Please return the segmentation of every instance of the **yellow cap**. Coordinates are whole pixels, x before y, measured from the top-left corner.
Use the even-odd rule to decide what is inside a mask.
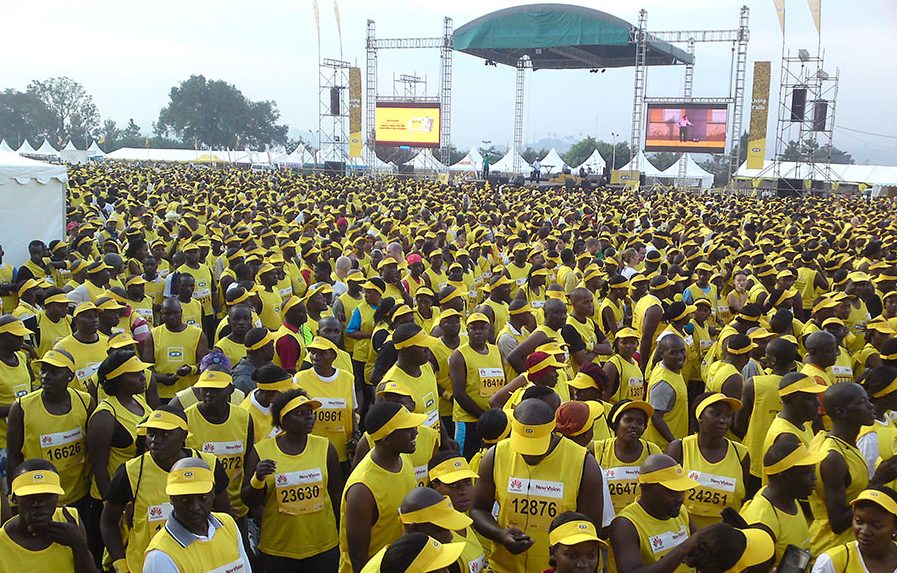
[[[520,423],[512,414],[511,419],[511,432],[510,437],[512,449],[523,455],[544,455],[548,450],[551,440],[552,433],[556,426],[556,421],[552,420],[546,424],[532,425]]]
[[[429,470],[428,474],[430,481],[438,479],[440,482],[448,484],[455,483],[464,479],[478,479],[478,474],[470,469],[468,462],[465,458],[458,456],[443,461]]]
[[[329,350],[334,352],[338,354],[338,347],[330,340],[326,338],[317,335],[307,347],[308,350],[318,350],[325,351]]]
[[[145,421],[139,423],[137,427],[146,429],[150,428],[168,431],[176,429],[188,430],[187,423],[184,419],[170,412],[162,410],[154,410]]]
[[[61,486],[59,474],[51,470],[33,470],[21,474],[14,479],[11,485],[11,493],[18,497],[41,494],[49,494],[64,495],[65,492]]]
[[[11,334],[23,337],[33,333],[27,328],[21,320],[16,319],[0,326],[0,334]]]
[[[212,471],[208,469],[200,467],[185,467],[183,468],[173,469],[168,473],[165,492],[168,496],[206,494],[211,492],[214,486],[214,475]]]
[[[673,491],[687,491],[693,489],[699,485],[699,483],[686,475],[681,465],[677,463],[671,466],[645,473],[641,473],[638,479],[638,483],[643,484],[659,484]]]
[[[376,431],[369,434],[371,439],[375,442],[386,437],[394,431],[402,429],[414,428],[423,424],[428,417],[424,414],[418,414],[410,412],[402,405],[397,412],[382,426]]]
[[[466,515],[454,509],[449,498],[445,496],[442,500],[434,504],[414,511],[403,513],[399,510],[399,518],[402,524],[431,524],[452,531],[457,531],[464,530],[472,524],[472,520]]]
[[[232,382],[232,377],[229,373],[213,370],[205,370],[200,375],[197,381],[194,385],[194,388],[215,388],[220,389],[227,388]]]
[[[714,393],[705,398],[696,406],[695,413],[695,417],[699,418],[703,411],[710,406],[717,403],[725,403],[729,404],[733,411],[733,412],[741,409],[742,405],[741,401],[737,399],[729,397],[721,393]]]
[[[73,372],[75,371],[75,364],[73,359],[60,352],[53,350],[48,350],[37,362],[63,368],[67,368]]]
[[[589,521],[581,520],[577,520],[564,523],[550,531],[549,538],[549,545],[554,546],[559,544],[562,545],[570,546],[586,542],[597,542],[601,548],[607,548],[607,543],[599,538],[594,524]]]

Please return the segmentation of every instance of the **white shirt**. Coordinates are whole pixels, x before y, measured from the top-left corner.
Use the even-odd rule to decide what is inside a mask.
[[[143,573],[181,573],[177,566],[168,554],[157,549],[148,552],[145,557],[143,568]],[[178,536],[189,539],[193,541],[204,541],[211,540],[216,533],[217,529],[210,518],[208,525],[208,534],[205,536],[200,536],[188,531],[176,521],[170,518],[169,521],[178,532]],[[239,557],[242,563],[242,570],[246,573],[251,573],[251,568],[250,563],[243,544],[242,536],[237,535]]]

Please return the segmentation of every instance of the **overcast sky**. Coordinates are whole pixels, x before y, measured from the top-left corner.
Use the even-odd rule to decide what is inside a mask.
[[[196,73],[235,84],[249,99],[274,99],[293,134],[318,128],[318,48],[311,0],[201,1],[193,0],[141,2],[46,0],[39,2],[11,1],[4,4],[6,58],[0,68],[0,88],[24,89],[31,79],[66,75],[82,83],[93,96],[102,116],[124,125],[131,117],[148,133],[172,86]],[[841,127],[893,136],[887,139],[844,130],[836,130],[835,145],[853,152],[858,161],[897,164],[897,67],[894,50],[897,27],[897,0],[823,0],[822,35],[827,71],[841,70],[835,123]],[[592,136],[609,141],[611,132],[630,134],[633,71],[630,67],[593,75],[585,71],[540,71],[527,76],[524,141],[532,142],[548,136]],[[443,16],[452,17],[456,28],[488,12],[520,3],[509,0],[338,0],[342,26],[342,58],[364,67],[365,21],[375,19],[378,38],[441,36]],[[486,139],[503,146],[513,139],[514,69],[485,67],[482,60],[455,51],[453,94],[453,142],[464,150]],[[615,0],[580,0],[582,4],[636,23],[640,6],[647,9],[649,30],[737,28],[740,2],[725,0]],[[747,129],[753,60],[773,60],[772,102],[777,102],[781,35],[772,0],[746,0],[751,10],[745,121]],[[378,83],[380,95],[393,93],[393,74],[412,73],[427,77],[430,96],[439,88],[439,51],[381,51]],[[725,44],[698,44],[694,96],[727,96],[731,51]],[[816,49],[816,33],[805,0],[786,0],[787,47]],[[648,96],[681,96],[684,67],[649,68]],[[319,0],[321,19],[321,57],[341,57],[332,0]],[[775,126],[771,118],[768,157],[773,154]]]

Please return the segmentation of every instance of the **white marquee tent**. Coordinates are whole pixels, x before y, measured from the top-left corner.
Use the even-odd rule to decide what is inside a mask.
[[[648,160],[643,151],[639,151],[639,171],[644,174],[646,178],[657,178],[664,177],[664,172],[658,169]],[[629,171],[633,170],[632,165],[632,161],[631,161],[619,170],[621,171]]]
[[[498,161],[490,166],[490,173],[495,173],[514,174],[514,160],[515,154],[519,159],[519,163],[521,172],[517,174],[528,174],[531,169],[531,165],[525,161],[516,149],[512,148]]]
[[[415,171],[444,171],[446,166],[433,156],[431,149],[423,149],[410,161],[404,164],[412,166]]]
[[[684,156],[686,161],[686,174],[684,178],[684,186],[698,186],[702,189],[708,189],[712,187],[714,176],[710,173],[699,166],[694,160],[691,154],[685,152]],[[672,164],[672,165],[662,172],[662,176],[671,180],[670,183],[675,183],[679,178],[679,160]]]
[[[67,169],[63,166],[50,164],[22,157],[14,153],[0,152],[0,241],[6,254],[5,261],[18,266],[28,260],[28,243],[38,238],[48,244],[51,240],[64,238]]]
[[[0,140],[0,152],[14,153],[15,151],[9,146],[5,140]]]
[[[30,142],[25,138],[21,146],[15,151],[20,155],[32,155],[35,153],[35,149],[31,146]]]
[[[554,147],[540,161],[543,175],[555,175],[561,172],[566,165],[566,164]]]
[[[50,158],[59,158],[60,156],[58,151],[51,145],[47,139],[46,138],[38,149],[34,151],[33,155],[38,156]]]
[[[88,147],[87,151],[89,158],[101,158],[106,156],[105,152],[103,152],[98,145],[96,141],[92,141],[94,142]]]
[[[591,170],[592,173],[599,174],[603,173],[606,163],[596,148],[592,153],[583,163],[573,169],[574,173],[578,174],[579,170],[584,167],[587,171]]]
[[[89,154],[87,150],[78,150],[70,140],[64,148],[59,151],[59,154],[62,160],[68,163],[77,164],[86,164],[89,158]]]
[[[483,159],[477,148],[473,148],[460,160],[449,167],[450,171],[481,172],[483,167]]]

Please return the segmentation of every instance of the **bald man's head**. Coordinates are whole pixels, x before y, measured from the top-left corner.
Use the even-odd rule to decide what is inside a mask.
[[[586,288],[580,287],[573,290],[570,295],[571,302],[575,304],[579,302],[593,299],[593,293]]]
[[[823,402],[825,410],[834,423],[847,423],[858,426],[870,425],[874,422],[875,410],[865,390],[861,385],[851,382],[833,384],[825,392],[823,396]]]
[[[522,424],[531,425],[541,425],[551,422],[554,418],[554,412],[550,406],[540,399],[531,398],[522,400],[515,409],[513,414],[515,419]]]
[[[805,342],[805,346],[808,356],[808,361],[822,368],[827,368],[834,365],[837,359],[838,349],[838,343],[836,338],[828,332],[824,331],[819,331],[813,333],[808,336]]]
[[[641,466],[640,473],[647,473],[674,466],[678,463],[673,458],[665,454],[652,454],[647,457]]]

